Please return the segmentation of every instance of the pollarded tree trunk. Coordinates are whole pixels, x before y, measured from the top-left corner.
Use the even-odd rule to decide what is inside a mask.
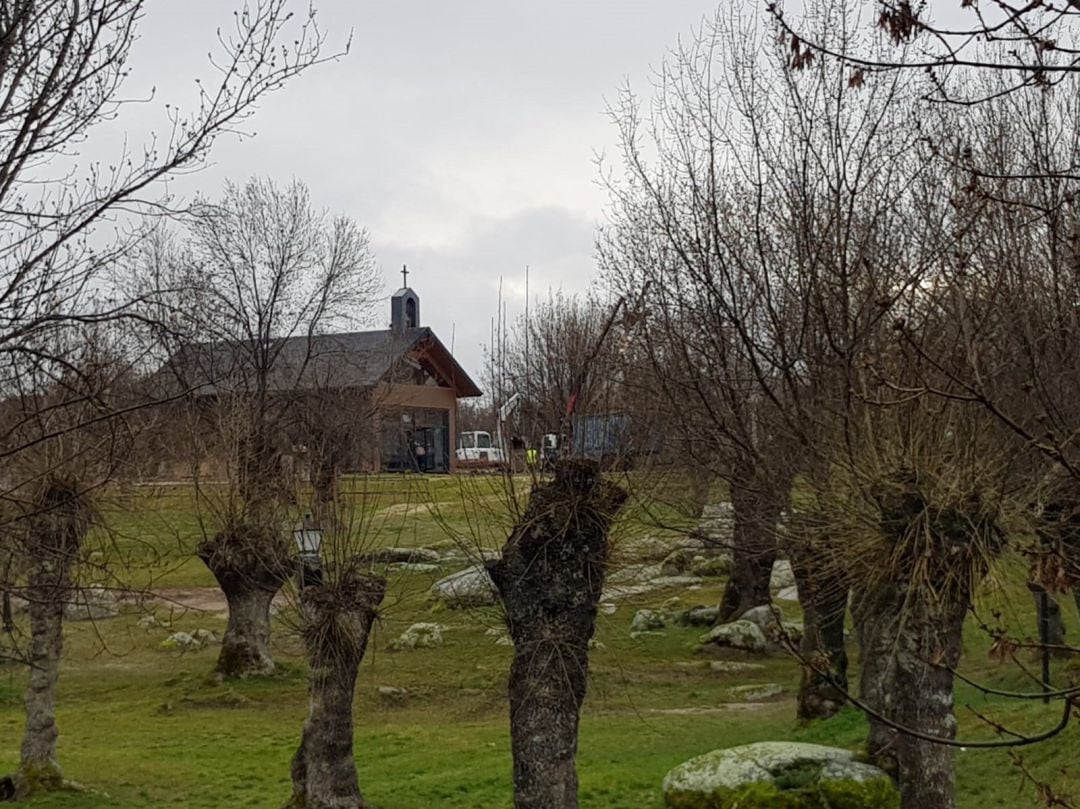
[[[30,668],[29,680],[24,699],[26,718],[25,732],[21,748],[20,768],[17,777],[19,795],[24,796],[40,791],[60,788],[63,780],[56,753],[58,734],[55,712],[55,690],[58,682],[62,645],[62,624],[65,597],[56,590],[67,590],[67,584],[57,585],[55,576],[40,570],[41,565],[36,562],[31,570],[27,591],[29,620],[31,637],[28,661]]]
[[[956,737],[953,672],[960,659],[963,623],[967,607],[962,598],[945,602],[919,588],[891,582],[881,582],[858,601],[855,610],[862,651],[860,700],[885,719],[868,716],[870,727],[866,750],[871,761],[891,774],[899,784],[903,809],[954,809],[955,789],[953,748],[945,744],[937,744],[904,731],[909,730],[951,741]]]
[[[946,740],[955,740],[957,726],[954,711],[954,671],[960,660],[963,625],[968,605],[964,599],[937,599],[936,595],[919,593],[915,599],[910,600],[901,615],[897,637],[894,695],[895,707],[891,717],[900,726]],[[906,809],[955,809],[954,747],[944,744],[936,744],[903,732],[896,734],[895,751],[902,805]]]
[[[555,480],[533,490],[527,509],[505,544],[501,560],[488,563],[488,570],[500,594],[514,648],[509,683],[515,809],[575,809],[578,805],[576,759],[580,710],[587,690],[588,644],[593,635],[608,555],[608,535],[612,518],[627,496],[621,489],[602,480],[597,464],[581,461],[564,461],[556,467]]]
[[[889,717],[895,709],[893,702],[895,691],[895,640],[897,633],[897,617],[903,601],[894,584],[887,581],[875,582],[867,586],[856,587],[852,607],[853,617],[859,644],[860,662],[859,699],[872,711],[880,716]],[[896,778],[898,770],[896,759],[896,731],[888,722],[868,713],[867,718],[869,729],[866,744],[866,752],[871,762]]]
[[[380,577],[361,574],[349,567],[330,584],[304,588],[301,594],[303,636],[311,667],[309,714],[304,726],[301,742],[292,762],[293,796],[287,806],[293,809],[363,809],[367,806],[360,791],[353,751],[353,699],[358,670],[364,655],[372,626],[386,591],[386,580]]]
[[[733,552],[731,573],[719,606],[718,622],[723,623],[736,619],[751,608],[771,604],[770,579],[777,552],[776,528],[782,508],[779,499],[768,483],[757,484],[751,481],[744,484],[732,481],[731,496],[734,520]]]
[[[846,573],[820,541],[804,530],[793,537],[789,551],[804,617],[804,633],[800,643],[800,656],[804,664],[799,692],[797,716],[801,720],[828,718],[838,712],[846,702],[848,661],[845,643],[844,627],[848,598],[848,587]]]
[[[275,669],[270,651],[271,605],[274,597],[295,569],[289,558],[287,539],[273,528],[236,524],[229,527],[199,545],[197,553],[214,575],[226,597],[229,609],[228,621],[216,668],[218,674],[231,679],[269,674]]]
[[[863,584],[857,611],[863,643],[863,662],[873,668],[873,682],[864,674],[862,697],[885,721],[871,721],[870,756],[880,761],[884,739],[894,765],[903,809],[955,809],[954,755],[950,742],[955,739],[954,674],[961,656],[963,624],[977,584],[986,573],[987,561],[1001,550],[1004,534],[996,524],[996,512],[985,505],[977,489],[958,497],[946,487],[946,502],[934,501],[933,478],[903,469],[883,480],[874,496],[880,509],[884,543],[880,558],[887,563]],[[889,662],[874,660],[881,655]]]
[[[281,584],[275,589],[246,581],[229,586],[223,583],[223,578],[218,576],[228,604],[228,619],[216,668],[216,672],[226,677],[237,678],[270,674],[275,669],[270,651],[271,613],[272,602]]]
[[[63,788],[65,784],[58,762],[56,749],[58,734],[55,712],[55,694],[62,652],[64,608],[72,593],[72,573],[80,549],[89,529],[89,511],[76,484],[54,478],[46,483],[34,503],[34,512],[27,521],[26,545],[28,569],[27,596],[31,636],[29,655],[30,675],[25,697],[26,725],[21,750],[19,769],[14,780],[17,797],[25,797],[36,792]]]

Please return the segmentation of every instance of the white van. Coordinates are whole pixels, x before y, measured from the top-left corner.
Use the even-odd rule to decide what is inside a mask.
[[[504,459],[501,450],[493,442],[491,434],[485,431],[466,431],[458,434],[456,455],[458,462],[489,463],[502,463]]]

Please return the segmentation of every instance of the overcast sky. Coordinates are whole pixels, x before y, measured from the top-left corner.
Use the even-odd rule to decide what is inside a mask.
[[[596,153],[614,145],[614,133],[604,108],[627,80],[642,88],[668,48],[714,13],[715,3],[700,0],[316,0],[320,21],[333,48],[354,32],[352,52],[337,63],[317,67],[265,101],[250,126],[256,137],[239,142],[231,137],[219,142],[210,167],[173,185],[176,192],[218,194],[225,177],[242,180],[258,172],[285,183],[295,176],[308,184],[315,204],[348,214],[369,230],[388,295],[400,285],[400,265],[410,265],[410,283],[421,296],[421,317],[448,345],[455,332],[455,352],[469,371],[478,374],[502,275],[511,316],[522,307],[526,264],[534,297],[554,288],[585,290],[594,272],[593,239],[606,197],[597,184]],[[129,96],[156,90],[152,103],[139,106],[121,123],[134,139],[163,117],[165,102],[191,105],[196,75],[208,76],[206,61],[218,23],[227,23],[239,0],[152,0],[133,57]]]

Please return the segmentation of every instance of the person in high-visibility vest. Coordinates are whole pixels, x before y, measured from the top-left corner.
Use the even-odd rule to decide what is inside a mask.
[[[538,449],[533,448],[528,448],[526,451],[526,458],[528,466],[533,467],[538,463],[539,457]]]

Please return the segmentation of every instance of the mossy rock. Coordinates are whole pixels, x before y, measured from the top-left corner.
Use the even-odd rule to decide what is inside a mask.
[[[697,576],[714,578],[726,576],[730,574],[733,562],[730,556],[717,556],[695,561],[691,569],[692,573]]]
[[[631,633],[639,633],[666,628],[666,619],[661,611],[650,609],[640,609],[635,614],[631,624]]]
[[[856,761],[850,751],[818,745],[789,742],[765,742],[756,744],[716,751],[694,758],[669,772],[663,783],[665,806],[669,809],[900,809],[899,795],[891,779],[878,768]]]
[[[767,640],[765,635],[757,625],[749,621],[743,620],[737,620],[714,628],[701,636],[699,640],[701,644],[749,651],[762,652],[767,649]]]

